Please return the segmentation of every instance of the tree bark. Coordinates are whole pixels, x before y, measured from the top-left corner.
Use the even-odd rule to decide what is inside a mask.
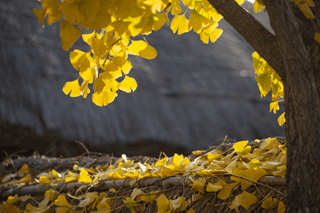
[[[320,112],[319,89],[319,49],[320,45],[313,38],[316,26],[310,27],[311,20],[300,18],[292,10],[293,4],[286,0],[273,1],[269,0],[264,0],[270,17],[271,26],[276,33],[279,46],[281,50],[285,67],[286,77],[284,81],[286,122],[285,127],[287,142],[287,164],[286,185],[288,189],[287,204],[291,212],[320,212]],[[299,10],[296,7],[295,11]]]
[[[241,12],[234,11],[237,7],[235,1],[213,0],[208,0],[212,5],[248,42],[276,71],[280,76],[284,84],[285,96],[285,113],[286,120],[285,127],[287,143],[287,162],[286,185],[288,190],[287,201],[287,211],[294,212],[320,212],[320,100],[319,96],[320,92],[320,44],[314,40],[314,32],[320,33],[320,10],[319,12],[320,5],[319,1],[315,1],[316,7],[310,7],[314,15],[315,19],[307,19],[296,5],[288,0],[263,0],[267,9],[270,19],[271,25],[276,34],[274,37],[267,34],[267,42],[272,42],[271,46],[260,42],[252,41],[253,37],[263,38],[259,33],[265,30],[251,31],[250,33],[258,34],[250,37],[242,30],[237,28],[244,26],[246,23],[238,23],[240,14],[247,16],[239,22],[247,21],[250,25],[256,22],[249,19],[250,14]],[[270,50],[261,50],[261,46]],[[254,29],[253,25],[248,27]],[[278,60],[277,64],[274,60]],[[283,67],[279,66],[279,62]]]

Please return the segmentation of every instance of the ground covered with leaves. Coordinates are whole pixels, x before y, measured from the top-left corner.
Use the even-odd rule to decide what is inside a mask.
[[[225,138],[221,145],[212,147],[204,151],[194,151],[192,155],[186,157],[176,154],[171,158],[162,153],[158,159],[139,156],[129,158],[124,154],[119,158],[106,155],[101,156],[87,152],[88,156],[82,156],[71,158],[51,158],[37,155],[14,159],[7,158],[0,166],[0,212],[16,213],[21,212],[29,213],[44,212],[68,213],[75,212],[79,213],[86,212],[121,212],[142,213],[157,212],[161,213],[178,212],[276,212],[280,213],[285,212],[285,204],[286,190],[285,186],[286,160],[286,141],[284,137],[276,137],[260,140],[250,141],[240,141],[232,144]]]

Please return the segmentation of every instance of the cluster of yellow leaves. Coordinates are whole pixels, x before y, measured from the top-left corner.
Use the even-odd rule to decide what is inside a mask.
[[[127,76],[133,66],[128,59],[128,54],[139,55],[146,58],[155,57],[157,53],[156,50],[144,41],[131,41],[131,44],[127,47],[129,40],[119,38],[118,40],[109,33],[103,31],[100,33],[94,32],[90,34],[83,34],[82,36],[84,41],[91,46],[91,51],[86,53],[76,49],[70,53],[70,61],[75,69],[79,70],[79,76],[84,80],[80,86],[77,78],[75,81],[67,82],[62,89],[65,94],[70,94],[71,97],[77,97],[81,95],[85,98],[91,92],[87,84],[93,84],[94,93],[92,95],[92,101],[99,106],[104,106],[112,102],[117,96],[117,90],[119,89],[128,93],[136,90],[137,84],[134,78]],[[115,80],[122,76],[122,72],[125,76],[121,83]],[[117,34],[114,31],[113,35]]]
[[[80,183],[88,183],[92,185],[99,183],[100,181],[111,180],[132,179],[129,185],[134,186],[140,178],[165,177],[178,175],[189,176],[192,182],[191,187],[198,192],[192,199],[187,201],[181,196],[174,200],[169,200],[157,190],[146,194],[142,190],[135,188],[130,196],[124,200],[124,204],[134,212],[137,206],[143,207],[140,202],[151,203],[157,199],[158,212],[179,212],[185,210],[193,202],[199,199],[207,192],[216,192],[219,199],[224,200],[230,197],[232,191],[240,186],[243,193],[235,197],[230,207],[232,209],[241,206],[248,209],[250,205],[257,202],[257,198],[252,194],[244,191],[265,175],[280,176],[285,176],[286,170],[286,149],[285,145],[281,145],[276,138],[267,138],[257,147],[247,146],[248,141],[240,141],[234,144],[232,149],[223,153],[220,149],[215,149],[194,159],[192,162],[186,156],[175,154],[172,158],[165,157],[152,164],[137,162],[128,159],[124,153],[113,165],[107,166],[99,166],[96,168],[82,168],[77,165],[72,166],[75,172],[67,171],[60,173],[54,170],[38,174],[36,178],[31,177],[28,166],[24,165],[16,174],[12,174],[5,176],[2,180],[7,186],[14,185],[18,187],[35,184],[46,185],[75,182]],[[67,196],[81,201],[78,205],[74,206],[68,203],[65,196],[53,190],[48,190],[45,195],[45,199],[36,207],[28,204],[26,208],[26,212],[45,212],[53,206],[58,207],[56,212],[63,213],[78,207],[84,208],[80,212],[87,211],[98,212],[102,211],[106,212],[110,212],[112,202],[106,193],[100,193],[94,192],[83,195],[77,197],[70,194]],[[17,207],[10,205],[20,199],[23,201],[31,197],[20,197],[8,197],[8,201],[0,205],[0,209],[16,209]],[[265,200],[262,207],[266,209],[277,206],[282,210],[277,212],[283,212],[284,204],[275,200]],[[230,175],[230,179],[235,182],[229,183],[221,179],[216,182],[206,182],[206,177],[218,177],[222,175]],[[195,151],[194,154],[201,154],[203,151]],[[190,177],[199,177],[197,181]],[[112,187],[111,192],[117,192]],[[11,180],[14,178],[21,180]],[[48,201],[53,201],[50,205]],[[194,210],[189,209],[189,213]],[[14,210],[11,212],[20,212]],[[97,211],[93,211],[96,207]]]
[[[284,87],[281,78],[271,66],[256,52],[255,51],[252,55],[253,59],[253,65],[255,72],[257,75],[255,78],[258,84],[260,92],[262,97],[266,96],[272,88],[272,101],[274,101],[270,103],[270,113],[273,109],[273,113],[276,114],[276,111],[279,110],[279,105],[278,103],[284,99],[278,100],[279,98],[283,98],[284,96]],[[285,112],[279,116],[278,121],[278,122],[281,127],[284,123],[285,121]]]
[[[176,33],[178,30],[178,36],[193,29],[194,32],[200,34],[200,39],[205,43],[209,43],[209,37],[211,42],[215,42],[219,38],[223,31],[221,29],[217,29],[218,23],[223,17],[215,10],[207,0],[198,1],[186,0],[182,1],[188,8],[183,14],[179,15],[182,10],[179,4],[181,0],[174,0],[171,7],[172,7],[171,13],[175,17],[172,19],[170,27],[173,33]],[[192,10],[188,20],[185,15],[189,8]],[[237,0],[238,3],[241,4],[245,1],[242,0]]]
[[[112,102],[117,96],[117,90],[119,89],[128,93],[137,89],[137,83],[134,78],[127,76],[132,67],[131,62],[127,60],[128,54],[140,56],[147,59],[154,59],[157,55],[156,50],[144,41],[133,41],[129,39],[138,35],[148,35],[154,30],[158,30],[162,27],[164,23],[168,22],[167,14],[162,11],[171,3],[167,0],[156,1],[116,0],[107,1],[99,0],[76,1],[72,0],[39,0],[42,4],[42,9],[34,9],[34,12],[41,24],[44,24],[45,17],[48,16],[47,21],[49,25],[60,20],[60,33],[63,50],[69,50],[82,33],[82,28],[94,31],[90,34],[83,34],[82,37],[87,44],[91,46],[91,50],[85,53],[79,50],[75,50],[70,53],[70,60],[74,68],[79,70],[79,76],[84,80],[79,86],[79,78],[64,85],[63,92],[67,95],[74,97],[83,96],[85,99],[90,92],[88,85],[93,83],[93,88],[92,101],[99,106],[104,106]],[[121,82],[115,81],[124,74],[124,78]]]
[[[93,30],[92,34],[83,34],[82,37],[87,44],[91,46],[91,50],[85,53],[79,50],[75,50],[70,53],[70,60],[74,68],[79,71],[79,76],[84,80],[79,86],[79,78],[73,81],[68,82],[63,86],[63,91],[67,96],[70,92],[70,97],[74,97],[83,96],[85,99],[90,92],[88,85],[93,83],[93,88],[92,101],[99,106],[104,106],[114,101],[117,96],[117,89],[127,92],[135,91],[137,87],[137,83],[134,78],[127,76],[132,66],[129,60],[127,60],[128,54],[135,55],[148,59],[154,59],[157,55],[156,50],[145,41],[134,41],[129,38],[139,35],[149,35],[153,30],[157,32],[166,22],[169,26],[170,22],[167,16],[170,11],[175,16],[172,21],[170,27],[174,34],[178,29],[178,35],[187,32],[192,29],[200,35],[200,39],[205,43],[208,43],[209,39],[214,43],[222,33],[222,29],[216,29],[217,23],[222,17],[210,4],[207,0],[182,0],[187,7],[192,10],[189,20],[185,18],[186,10],[182,16],[181,14],[180,0],[113,0],[109,1],[97,0],[76,1],[72,0],[39,0],[42,4],[42,9],[33,9],[38,21],[43,25],[46,17],[49,25],[60,20],[60,33],[63,49],[67,51],[72,47],[75,41],[79,38],[82,33],[82,29]],[[122,76],[122,72],[125,76],[121,83],[116,80]],[[235,0],[242,4],[244,0]]]

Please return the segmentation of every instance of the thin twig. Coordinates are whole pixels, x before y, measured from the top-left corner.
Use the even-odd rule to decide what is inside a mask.
[[[277,190],[265,184],[257,182],[241,176],[230,174],[225,174],[228,175],[232,176],[246,180],[259,185],[269,188],[269,189],[274,191],[278,193],[284,197],[286,198],[286,195],[285,195]]]
[[[76,140],[75,142],[79,143],[86,151],[86,152],[90,158],[90,152],[82,142]]]

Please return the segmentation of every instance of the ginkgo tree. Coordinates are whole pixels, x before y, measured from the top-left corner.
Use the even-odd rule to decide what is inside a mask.
[[[181,0],[187,9],[183,11],[179,0],[48,0],[39,0],[42,4],[42,9],[33,9],[39,21],[43,26],[46,16],[48,25],[60,21],[60,32],[63,50],[68,51],[80,36],[92,48],[87,52],[73,50],[70,54],[70,60],[74,68],[79,71],[78,79],[66,83],[63,88],[63,92],[73,97],[83,96],[85,99],[90,92],[88,85],[93,83],[92,101],[99,106],[105,106],[113,101],[117,96],[117,91],[131,92],[136,90],[137,86],[135,79],[129,76],[132,65],[128,58],[128,54],[137,55],[146,59],[154,59],[157,55],[157,51],[145,40],[137,40],[133,38],[139,35],[148,35],[155,31],[160,30],[164,24],[168,24],[174,33],[182,34],[192,30],[200,35],[200,40],[205,43],[216,41],[223,32],[218,28],[218,22],[223,18],[233,26],[256,51],[252,54],[253,58],[253,66],[257,76],[256,78],[262,97],[272,90],[272,102],[269,109],[275,113],[279,108],[278,101],[284,101],[286,113],[281,115],[278,120],[280,126],[286,121],[287,154],[288,154],[286,179],[288,191],[287,203],[292,212],[318,212],[320,208],[319,184],[319,175],[320,171],[319,162],[320,145],[318,141],[320,137],[320,102],[319,98],[320,86],[319,58],[320,26],[320,2],[311,0],[256,0],[253,6],[254,12],[268,12],[275,35],[271,33],[250,14],[240,6],[245,0]],[[83,29],[92,30],[90,34],[82,34]],[[169,12],[174,16],[172,20],[167,19]],[[79,85],[80,76],[84,81]],[[120,76],[124,76],[123,80],[119,81]],[[186,14],[190,9],[190,15]]]

